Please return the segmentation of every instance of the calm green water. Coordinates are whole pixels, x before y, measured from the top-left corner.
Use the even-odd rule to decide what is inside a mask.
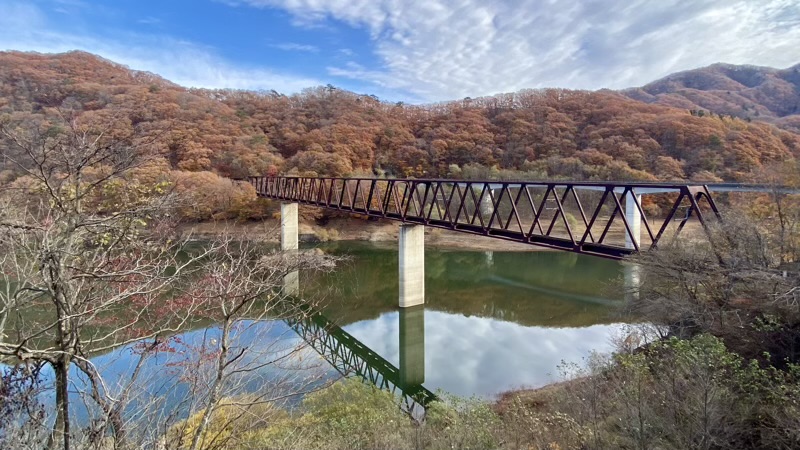
[[[332,346],[355,349],[366,360],[394,366],[402,385],[422,385],[430,391],[443,390],[457,395],[490,397],[513,388],[541,386],[558,380],[557,369],[562,362],[579,363],[593,351],[612,351],[612,338],[622,333],[625,325],[613,314],[622,300],[624,268],[618,262],[561,252],[493,252],[426,249],[426,302],[423,308],[399,312],[398,304],[398,256],[395,244],[375,244],[359,242],[340,242],[319,246],[328,253],[347,257],[334,273],[315,277],[300,273],[302,296],[323,296],[325,320],[339,325],[345,332],[328,333],[328,337],[336,335]],[[262,365],[260,360],[270,360],[303,342],[297,328],[278,320],[239,322],[233,337],[233,348],[246,348],[251,361],[243,362],[254,367],[242,381],[255,390],[284,378],[293,386],[304,372],[297,367],[312,367],[311,377],[338,377],[336,370],[310,346],[286,365]],[[186,393],[179,374],[169,367],[188,352],[217,345],[220,329],[212,327],[188,330],[178,336],[184,348],[148,359],[142,368],[149,395],[166,406],[178,402]],[[91,359],[112,386],[128,378],[137,359],[128,346]],[[322,342],[316,335],[307,342]]]
[[[579,362],[593,351],[608,351],[612,349],[611,339],[622,332],[623,325],[615,315],[615,306],[622,302],[623,265],[613,261],[561,252],[507,252],[451,251],[426,248],[426,302],[422,318],[409,326],[424,342],[422,353],[409,357],[419,366],[424,357],[424,386],[431,390],[442,389],[455,394],[491,396],[512,388],[540,386],[557,380],[557,366],[563,362]],[[400,368],[400,316],[398,306],[398,255],[394,245],[353,242],[320,245],[327,252],[349,258],[334,273],[313,279],[300,276],[303,295],[324,295],[327,299],[324,315],[390,362]],[[410,351],[420,353],[420,345]]]

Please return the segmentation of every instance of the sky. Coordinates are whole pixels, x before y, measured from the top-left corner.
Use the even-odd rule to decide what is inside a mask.
[[[668,74],[720,62],[785,68],[800,63],[800,0],[238,0],[0,0],[0,49],[52,53],[78,49],[94,53],[134,69],[153,72],[186,87],[274,90],[288,94],[310,87],[327,84],[392,101],[424,103],[497,94],[529,88],[616,89],[643,85]]]

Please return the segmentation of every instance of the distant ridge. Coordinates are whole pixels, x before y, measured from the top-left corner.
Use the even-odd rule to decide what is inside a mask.
[[[118,84],[142,84],[155,85],[162,87],[180,88],[180,86],[154,73],[132,69],[125,65],[98,55],[79,50],[53,54],[48,53],[13,51],[0,52],[0,60],[5,64],[7,69],[17,66],[27,66],[26,74],[38,73],[42,80],[49,80],[68,79],[74,83],[82,83],[87,82],[111,85]]]
[[[737,65],[718,63],[707,67],[675,73],[641,87],[622,90],[623,94],[633,99],[645,102],[688,109],[700,110],[752,120],[764,121],[795,131],[800,131],[800,64],[784,69],[747,65]]]

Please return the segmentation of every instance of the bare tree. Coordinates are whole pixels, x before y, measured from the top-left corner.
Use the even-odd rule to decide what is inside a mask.
[[[638,294],[628,306],[633,314],[651,323],[667,326],[673,335],[688,337],[701,333],[710,333],[723,338],[728,346],[748,358],[761,357],[763,351],[770,351],[777,362],[796,361],[800,352],[800,314],[796,294],[800,273],[788,261],[786,252],[797,233],[789,228],[774,228],[741,210],[727,215],[719,223],[709,225],[709,240],[706,244],[676,242],[653,251],[635,256],[632,261],[640,266],[641,276]],[[785,218],[795,214],[784,210]]]
[[[271,414],[264,406],[279,404],[284,400],[324,386],[321,369],[323,362],[311,354],[306,344],[280,321],[287,318],[300,318],[312,312],[318,306],[310,301],[299,302],[280,292],[286,270],[330,270],[335,262],[332,258],[316,252],[287,254],[265,251],[263,247],[252,242],[221,239],[220,249],[211,256],[200,280],[191,286],[190,296],[200,300],[205,308],[196,313],[216,324],[212,336],[202,341],[202,347],[187,365],[193,393],[190,397],[192,411],[197,411],[194,420],[182,422],[170,443],[176,447],[193,449],[222,448],[227,441],[236,437],[226,432],[258,410],[260,421],[268,421]],[[258,389],[242,389],[243,385],[252,383],[257,379]],[[224,418],[217,413],[224,409]]]
[[[306,254],[259,256],[252,248],[241,246],[235,252],[231,239],[192,246],[189,237],[176,234],[174,209],[180,200],[170,191],[168,183],[142,184],[131,174],[156,157],[129,122],[106,117],[101,120],[56,111],[42,117],[0,121],[3,155],[25,175],[3,197],[0,212],[0,266],[5,280],[0,291],[0,358],[9,363],[44,363],[53,369],[55,405],[48,447],[70,449],[77,434],[70,413],[71,369],[76,369],[87,382],[79,397],[99,415],[85,434],[91,445],[100,445],[110,430],[115,449],[127,446],[130,421],[124,416],[125,408],[139,392],[138,379],[149,355],[162,349],[170,335],[199,320],[220,320],[223,339],[216,353],[217,372],[202,402],[210,415],[223,396],[223,380],[238,373],[245,350],[233,348],[229,340],[237,323],[251,315],[256,318],[278,317],[273,289],[287,272],[310,266],[326,267],[324,259]],[[138,358],[124,384],[109,387],[90,357],[123,346],[138,345]],[[199,437],[194,437],[193,449],[198,447]]]
[[[38,379],[38,373],[41,368],[41,364],[31,364],[29,365],[20,365],[6,369],[0,376],[0,448],[11,448],[35,450],[41,448],[47,442],[47,430],[44,424],[47,419],[45,408],[38,399],[41,389]]]
[[[133,130],[121,137],[116,129],[103,129],[83,124],[77,119],[57,115],[24,127],[6,122],[0,130],[7,146],[17,149],[11,160],[30,180],[29,186],[12,194],[0,216],[0,244],[5,254],[3,271],[10,280],[3,296],[5,309],[15,308],[15,320],[12,328],[7,326],[0,353],[23,360],[46,361],[54,371],[56,398],[56,415],[49,447],[70,448],[69,372],[74,363],[90,379],[98,381],[93,385],[94,397],[104,411],[112,413],[114,400],[104,394],[99,377],[89,359],[90,354],[164,332],[152,309],[166,288],[191,268],[196,257],[178,258],[186,242],[172,237],[168,211],[172,198],[159,187],[137,186],[124,176],[147,159],[146,150],[131,147]],[[36,315],[22,314],[23,310],[36,311]],[[125,187],[107,197],[120,184]]]

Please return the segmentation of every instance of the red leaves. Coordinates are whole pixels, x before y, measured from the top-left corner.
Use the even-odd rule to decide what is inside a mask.
[[[131,346],[131,350],[134,354],[141,355],[148,353],[154,354],[163,353],[176,353],[182,351],[181,347],[185,345],[180,336],[175,335],[162,340],[157,339],[153,341],[149,340],[142,340],[137,342]]]

